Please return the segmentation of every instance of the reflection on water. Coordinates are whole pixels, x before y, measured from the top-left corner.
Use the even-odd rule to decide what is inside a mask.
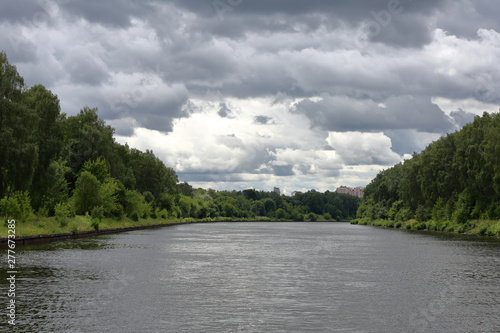
[[[17,252],[17,332],[500,332],[496,317],[500,310],[500,244],[498,240],[468,236],[420,233],[332,223],[218,223],[174,226],[157,230],[147,230],[20,248]],[[1,277],[2,296],[7,293],[6,267],[2,266]],[[7,327],[6,319],[0,323],[2,330]]]

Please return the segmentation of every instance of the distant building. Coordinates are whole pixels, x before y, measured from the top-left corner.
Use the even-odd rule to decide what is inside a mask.
[[[279,195],[280,195],[280,188],[276,187],[275,186],[273,191]]]
[[[302,194],[302,192],[300,191],[296,191],[292,192],[291,196],[292,194],[292,197],[298,194]]]
[[[345,186],[341,186],[336,189],[336,191],[337,193],[346,194],[359,197],[359,198],[363,198],[364,196],[364,189],[360,187],[352,188]]]

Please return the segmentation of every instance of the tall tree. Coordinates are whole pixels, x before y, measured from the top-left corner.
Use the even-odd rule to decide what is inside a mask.
[[[29,188],[36,168],[38,157],[38,146],[34,135],[38,122],[38,118],[35,112],[28,107],[24,102],[25,97],[24,93],[25,89],[24,81],[17,71],[17,68],[9,63],[6,54],[0,51],[0,197],[10,193],[15,190],[24,190]]]

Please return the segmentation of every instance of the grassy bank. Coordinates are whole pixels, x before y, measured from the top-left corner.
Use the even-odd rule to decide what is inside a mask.
[[[95,230],[95,221],[88,215],[84,216],[78,215],[72,218],[68,218],[62,223],[54,217],[36,217],[23,221],[16,221],[16,236],[27,236],[66,233],[72,233]],[[166,225],[176,223],[215,222],[279,222],[290,221],[285,219],[272,219],[268,217],[244,218],[228,217],[206,218],[202,219],[186,218],[150,218],[145,219],[141,218],[136,221],[126,217],[120,219],[112,218],[103,218],[98,224],[98,230],[140,226],[159,225]],[[0,237],[4,238],[7,237],[7,224],[3,223],[0,226]],[[318,219],[318,221],[328,221],[323,219]]]
[[[471,220],[463,224],[459,224],[448,221],[432,221],[420,222],[412,219],[405,222],[388,220],[379,220],[357,219],[351,221],[351,224],[367,225],[378,226],[388,228],[394,228],[414,230],[420,230],[461,233],[474,234],[486,236],[500,236],[500,220]]]
[[[76,216],[72,218],[68,218],[62,223],[54,217],[38,217],[30,219],[26,221],[16,221],[16,236],[22,236],[39,235],[74,232],[73,233],[84,231],[96,230],[96,225],[90,216]],[[157,219],[150,218],[134,221],[125,217],[121,219],[109,218],[103,218],[98,224],[98,230],[139,226],[145,226],[149,225],[177,223],[181,221],[178,220],[157,218]],[[0,237],[6,237],[8,229],[4,222],[0,226]]]

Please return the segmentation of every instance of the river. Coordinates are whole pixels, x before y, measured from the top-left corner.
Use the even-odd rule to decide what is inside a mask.
[[[0,328],[0,332],[7,328],[14,332],[332,332],[500,332],[500,240],[472,236],[414,232],[336,223],[218,223],[182,225],[19,248],[16,252],[16,329],[8,325],[5,309]],[[1,274],[2,309],[7,305],[6,249]]]

